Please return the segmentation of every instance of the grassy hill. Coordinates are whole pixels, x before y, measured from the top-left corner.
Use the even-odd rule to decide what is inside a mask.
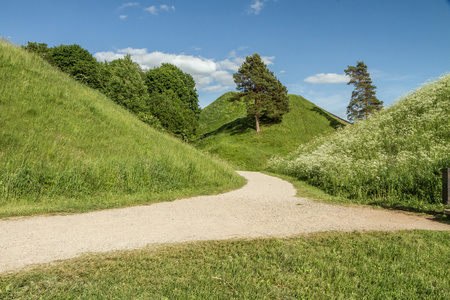
[[[40,213],[81,211],[168,200],[179,197],[200,194],[221,192],[243,185],[243,180],[228,166],[216,161],[188,145],[154,130],[138,120],[135,116],[112,102],[103,95],[73,80],[49,65],[40,58],[5,42],[0,40],[0,216],[7,216]]]
[[[237,169],[260,170],[264,168],[269,158],[274,155],[284,155],[296,149],[299,144],[308,142],[319,136],[327,135],[333,132],[338,128],[344,126],[344,122],[340,121],[323,110],[300,96],[294,95],[289,95],[291,111],[284,116],[282,122],[277,124],[262,124],[262,132],[260,137],[255,132],[253,119],[247,118],[245,106],[241,105],[236,106],[228,101],[234,92],[228,92],[202,110],[200,117],[199,138],[194,144],[199,148],[207,151],[221,158],[234,164]]]
[[[375,204],[392,207],[402,207],[423,210],[442,210],[441,199],[442,184],[440,168],[450,168],[450,74],[449,74],[412,92],[398,100],[394,105],[372,116],[367,121],[362,121],[318,142],[300,148],[285,158],[273,159],[270,164],[270,171],[288,174],[304,180],[323,189],[328,193],[352,199],[354,202]]]

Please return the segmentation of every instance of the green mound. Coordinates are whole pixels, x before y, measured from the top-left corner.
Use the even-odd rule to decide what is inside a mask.
[[[216,161],[186,144],[154,130],[127,111],[112,102],[102,94],[74,81],[36,56],[0,40],[0,216],[6,216],[39,213],[81,211],[168,200],[184,196],[220,192],[241,186],[244,182],[230,167]]]
[[[398,100],[394,105],[372,116],[368,120],[357,122],[354,126],[350,126],[332,136],[324,138],[319,142],[301,147],[286,158],[279,158],[271,161],[269,170],[295,176],[321,188],[331,194],[350,198],[356,202],[377,204],[387,206],[412,208],[422,210],[440,208],[442,185],[440,168],[450,168],[450,74],[422,87]]]
[[[263,123],[260,136],[255,132],[253,119],[247,118],[245,106],[241,104],[236,106],[228,101],[234,92],[225,94],[201,111],[199,129],[200,137],[195,144],[199,148],[207,151],[221,158],[234,164],[236,168],[251,170],[262,170],[271,156],[276,155],[285,155],[297,148],[299,144],[308,142],[319,136],[327,135],[333,132],[338,128],[344,126],[344,123],[300,96],[294,95],[289,95],[291,111],[283,116],[282,122],[269,124]]]

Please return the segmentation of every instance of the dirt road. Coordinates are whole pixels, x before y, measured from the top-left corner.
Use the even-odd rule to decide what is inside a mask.
[[[45,216],[0,220],[0,272],[19,269],[34,264],[46,263],[56,260],[72,258],[86,252],[103,252],[113,250],[131,249],[159,243],[174,243],[198,240],[217,240],[239,238],[272,237],[283,237],[312,232],[335,230],[347,231],[362,230],[394,230],[407,229],[450,230],[450,226],[423,217],[401,213],[367,208],[335,206],[314,202],[304,198],[295,197],[296,191],[291,184],[280,179],[255,172],[238,172],[248,180],[248,184],[241,189],[224,194],[213,196],[204,196],[150,205],[64,216]]]

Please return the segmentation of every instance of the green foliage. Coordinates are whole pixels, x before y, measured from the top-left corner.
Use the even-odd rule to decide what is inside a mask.
[[[110,78],[106,85],[106,95],[112,100],[131,111],[136,113],[144,111],[148,101],[148,96],[147,89],[144,83],[142,70],[137,63],[133,62],[130,55],[127,55],[123,58],[112,61],[107,67],[110,74]]]
[[[347,107],[347,115],[349,120],[359,120],[366,119],[371,114],[382,109],[383,107],[383,101],[378,100],[375,95],[376,86],[373,85],[370,75],[367,71],[367,66],[362,62],[357,62],[357,66],[349,66],[344,72],[351,78],[347,85],[354,85],[355,89],[352,93],[351,101]]]
[[[151,93],[163,93],[170,90],[180,98],[181,102],[185,104],[186,108],[191,110],[196,114],[200,114],[200,109],[198,103],[198,96],[195,87],[195,82],[192,77],[192,76],[182,71],[174,65],[167,63],[163,63],[161,66],[147,71],[145,81],[148,88]]]
[[[51,48],[45,56],[45,59],[49,61],[53,65],[57,67],[64,72],[70,75],[77,80],[95,89],[102,89],[103,84],[99,67],[99,64],[93,56],[89,52],[78,45],[74,44],[75,45],[62,45]]]
[[[201,110],[198,104],[198,97],[195,87],[195,83],[191,75],[183,72],[174,65],[163,63],[161,67],[144,72],[137,63],[132,62],[130,55],[115,60],[110,63],[99,63],[89,52],[78,45],[61,45],[49,49],[45,43],[28,42],[28,45],[22,48],[39,55],[64,72],[83,83],[106,94],[109,98],[137,115],[139,119],[157,129],[170,132],[184,140],[190,140],[194,137],[198,124],[198,118]]]
[[[22,49],[35,53],[45,59],[49,58],[47,56],[48,54],[51,50],[46,43],[29,42],[28,41],[27,46],[22,46]]]
[[[269,169],[274,172],[288,174],[304,180],[323,189],[330,194],[350,198],[354,202],[375,204],[394,207],[405,207],[424,210],[441,208],[441,193],[442,185],[440,168],[450,167],[450,124],[449,120],[450,108],[450,74],[422,87],[398,100],[393,106],[384,110],[365,121],[359,122],[340,131],[335,135],[324,138],[317,142],[302,146],[286,158],[276,158],[271,161]]]
[[[123,58],[114,60],[110,63],[101,63],[101,67],[107,75],[104,77],[109,79],[105,83],[104,93],[112,100],[134,113],[142,121],[156,129],[163,131],[166,129],[160,120],[167,121],[163,118],[160,119],[154,112],[150,95],[148,94],[147,87],[144,82],[145,73],[143,71],[137,63],[133,62],[130,55],[127,55]],[[172,105],[172,103],[166,103],[167,105]],[[166,109],[171,109],[170,106]]]
[[[187,140],[191,139],[195,135],[198,124],[198,118],[201,110],[198,104],[198,96],[195,87],[195,83],[191,75],[185,73],[175,66],[164,62],[161,66],[145,72],[145,83],[150,94],[150,105],[152,113],[160,120],[163,127],[177,136]]]
[[[0,275],[0,299],[56,299],[60,298],[75,299],[267,299],[446,299],[450,298],[449,263],[448,252],[450,241],[448,232],[414,231],[394,232],[334,232],[316,233],[289,239],[262,239],[247,241],[215,241],[153,247],[132,251],[115,252],[99,255],[92,255],[13,274]]]
[[[235,97],[229,99],[233,102],[244,100],[247,104],[247,113],[249,117],[254,117],[256,124],[256,131],[260,133],[260,121],[263,117],[276,122],[280,122],[283,115],[289,111],[289,100],[286,87],[282,84],[266,66],[259,55],[255,53],[251,56],[246,57],[246,61],[242,64],[237,73],[233,74],[234,80],[237,85],[237,90],[243,92],[235,94]]]
[[[152,114],[156,116],[160,121],[161,126],[166,130],[174,134],[178,137],[184,140],[189,140],[196,128],[196,122],[193,122],[196,118],[193,111],[185,108],[185,104],[180,99],[172,90],[168,90],[161,93],[151,93],[149,101],[149,108]]]
[[[26,52],[4,42],[0,43],[0,216],[6,216],[41,213],[83,211],[170,200],[178,197],[222,191],[242,185],[244,181],[228,167],[199,152],[186,144],[154,130],[97,91],[75,81],[55,69],[34,54]],[[113,64],[117,73],[122,72],[136,79],[125,71],[136,70],[136,66],[125,58]],[[131,82],[124,86],[138,90],[143,87]],[[117,87],[118,96],[125,100],[126,91]],[[116,84],[121,85],[118,78]]]
[[[252,118],[246,117],[246,109],[245,104],[236,105],[227,101],[236,93],[227,93],[203,109],[200,118],[200,124],[199,128],[200,138],[195,142],[195,146],[234,164],[236,168],[250,170],[262,170],[271,156],[276,155],[285,155],[297,148],[299,144],[309,142],[317,137],[335,132],[336,128],[346,126],[341,122],[310,102],[299,96],[289,95],[291,111],[285,114],[281,123],[273,123],[263,127],[260,135],[254,135],[254,123]]]

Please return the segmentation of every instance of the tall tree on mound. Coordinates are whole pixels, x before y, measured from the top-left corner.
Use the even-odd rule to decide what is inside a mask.
[[[266,66],[259,55],[255,53],[251,56],[246,56],[246,61],[242,64],[237,73],[233,74],[234,80],[237,85],[237,90],[242,92],[237,94],[229,101],[243,101],[247,103],[247,116],[255,118],[256,128],[257,133],[260,133],[260,121],[262,117],[275,121],[281,121],[283,114],[287,113],[290,109],[289,104],[289,99],[287,95],[287,89],[274,75]]]
[[[378,100],[375,95],[376,86],[373,85],[370,75],[367,71],[367,66],[362,62],[358,61],[356,66],[350,66],[345,70],[345,74],[349,76],[351,80],[346,84],[350,85],[354,85],[355,88],[352,94],[350,102],[347,108],[347,116],[349,120],[358,120],[367,119],[368,115],[380,110],[383,108],[383,101]]]

